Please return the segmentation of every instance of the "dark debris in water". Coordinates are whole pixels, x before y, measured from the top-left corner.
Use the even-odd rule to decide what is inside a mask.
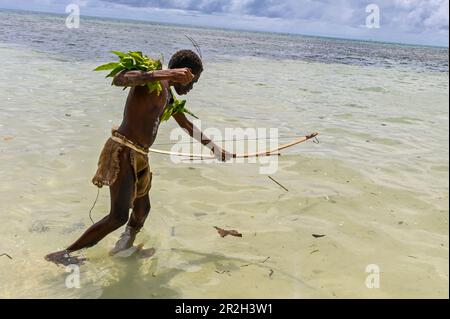
[[[289,191],[286,187],[272,177],[270,176],[267,177],[270,179],[279,186],[287,192]]]
[[[216,226],[213,227],[218,231],[219,235],[223,238],[229,235],[236,237],[242,237],[242,234],[235,230],[227,230],[220,228]]]
[[[6,256],[7,257],[11,260],[13,259],[10,255],[6,253],[2,253],[1,255],[0,253],[0,257]]]
[[[216,270],[215,272],[218,274],[226,274],[230,276],[231,276],[230,271],[228,270],[224,270],[220,271]]]
[[[48,232],[50,229],[47,225],[46,226],[44,221],[37,220],[39,221],[34,221],[29,228],[29,232],[36,233],[41,233]]]
[[[245,264],[240,266],[241,268],[243,267],[247,267],[251,265],[262,264],[266,263],[270,258],[270,256],[268,257],[264,260],[260,262]]]

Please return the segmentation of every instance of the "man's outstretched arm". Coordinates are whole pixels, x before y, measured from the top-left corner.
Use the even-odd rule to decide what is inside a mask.
[[[234,158],[235,154],[230,153],[224,150],[216,144],[205,135],[182,113],[178,113],[173,115],[174,119],[176,120],[180,127],[188,131],[189,135],[210,149],[214,153],[216,157],[221,159],[223,162],[230,158]]]
[[[188,68],[181,68],[179,69],[159,70],[147,72],[137,70],[129,71],[123,71],[116,75],[113,80],[113,85],[121,87],[128,87],[141,86],[150,83],[158,81],[165,80],[180,83],[183,85],[190,83],[194,78],[194,76]]]

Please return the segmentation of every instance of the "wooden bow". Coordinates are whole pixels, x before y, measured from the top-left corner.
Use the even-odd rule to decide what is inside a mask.
[[[276,148],[255,153],[251,153],[237,154],[235,158],[245,158],[281,155],[280,151],[304,142],[316,137],[319,133],[312,133],[312,134],[300,137],[286,144],[281,145]],[[188,153],[183,153],[167,151],[155,149],[152,148],[148,151],[152,153],[173,156],[188,157],[192,159],[216,159],[215,155],[194,154]]]

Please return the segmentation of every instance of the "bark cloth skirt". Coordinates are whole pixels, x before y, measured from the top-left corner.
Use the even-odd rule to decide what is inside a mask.
[[[93,184],[100,188],[113,185],[117,178],[120,171],[120,154],[125,151],[129,152],[130,164],[132,166],[134,174],[134,187],[132,197],[131,196],[130,208],[132,208],[135,199],[145,196],[150,191],[152,180],[152,173],[149,164],[148,153],[148,149],[142,147],[132,142],[115,130],[112,130],[112,135],[105,144],[99,158],[97,171],[92,180]]]

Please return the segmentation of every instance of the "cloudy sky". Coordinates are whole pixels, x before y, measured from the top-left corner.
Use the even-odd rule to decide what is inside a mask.
[[[241,29],[248,30],[281,32],[393,42],[447,46],[449,42],[449,0],[300,0],[70,0],[0,0],[0,8],[23,9],[60,13],[64,13],[67,4],[74,3],[79,4],[82,15],[135,19],[162,22],[187,24]],[[373,3],[380,8],[380,28],[366,28],[366,21],[366,6]]]

